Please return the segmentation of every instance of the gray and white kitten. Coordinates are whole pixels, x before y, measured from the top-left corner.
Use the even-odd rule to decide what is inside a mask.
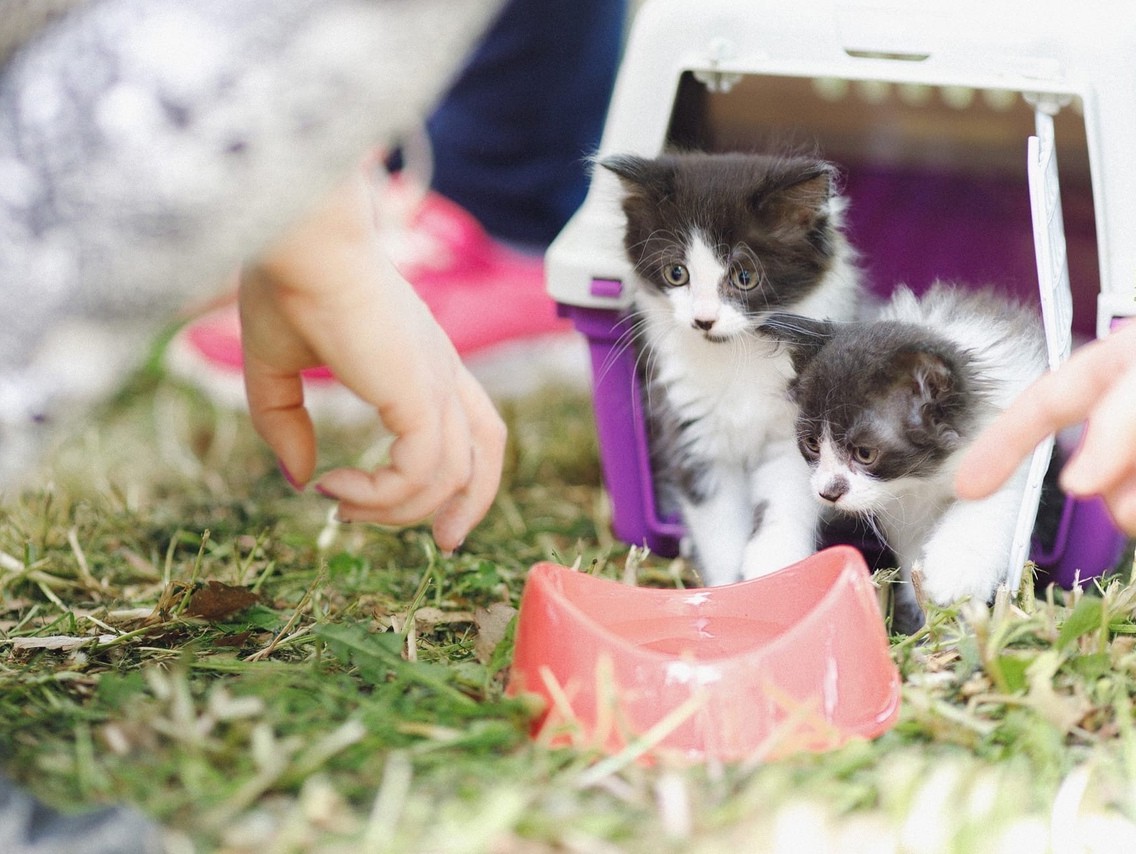
[[[782,314],[768,317],[764,330],[786,343],[798,375],[789,385],[790,396],[797,406],[796,439],[803,459],[809,464],[812,497],[819,506],[869,519],[899,562],[904,581],[920,566],[923,591],[932,602],[946,604],[968,597],[987,602],[1004,581],[1026,483],[1028,463],[995,495],[977,502],[956,500],[952,485],[956,462],[976,434],[1028,384],[1047,368],[1044,331],[1036,309],[1008,301],[990,291],[973,291],[938,283],[919,299],[908,288],[899,288],[875,321],[841,324]],[[909,632],[922,621],[909,583],[904,583],[897,598],[896,627]]]
[[[637,275],[635,333],[641,337],[653,455],[661,501],[679,507],[687,532],[686,547],[706,584],[717,585],[767,574],[814,552],[819,508],[808,489],[809,469],[796,451],[795,410],[785,391],[794,371],[786,351],[757,332],[771,311],[790,311],[811,317],[852,318],[861,288],[853,253],[841,231],[842,198],[836,193],[834,167],[811,157],[689,153],[663,155],[654,159],[620,155],[600,162],[621,179],[626,227],[623,244]]]

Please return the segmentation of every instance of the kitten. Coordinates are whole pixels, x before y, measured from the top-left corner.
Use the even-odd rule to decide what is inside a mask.
[[[762,330],[786,343],[798,375],[789,385],[790,396],[799,407],[795,431],[800,452],[811,471],[811,489],[819,506],[870,518],[899,561],[903,581],[908,583],[913,568],[920,567],[923,591],[929,600],[942,605],[967,597],[987,602],[1006,577],[1017,517],[1023,499],[1028,462],[1001,491],[983,501],[961,502],[954,497],[952,482],[956,463],[972,438],[1029,383],[1047,368],[1044,328],[1035,309],[1011,303],[989,291],[970,291],[937,283],[921,299],[900,287],[875,321],[840,324],[781,314],[770,316]],[[896,627],[910,632],[923,621],[909,583],[897,590]]]
[[[636,330],[643,340],[646,400],[660,501],[679,507],[687,532],[684,546],[708,586],[766,574],[814,553],[818,508],[808,493],[808,469],[795,449],[794,408],[784,393],[793,370],[787,353],[756,331],[769,312],[780,309],[817,317],[851,318],[858,303],[859,279],[853,252],[840,230],[844,200],[836,193],[834,167],[809,157],[689,153],[648,158],[617,156],[600,163],[620,177],[626,226],[623,245],[638,277],[635,301]]]

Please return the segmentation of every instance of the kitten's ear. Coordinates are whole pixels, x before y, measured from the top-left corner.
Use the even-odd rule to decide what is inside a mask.
[[[828,320],[820,320],[786,312],[774,312],[767,315],[757,327],[757,331],[787,346],[795,372],[799,375],[835,334],[835,323]]]
[[[911,372],[914,394],[925,402],[937,402],[952,391],[955,385],[954,374],[951,368],[941,356],[927,351],[916,351],[910,354]]]
[[[755,193],[752,203],[756,211],[769,217],[777,230],[790,234],[810,231],[821,218],[827,214],[829,202],[834,192],[836,176],[835,166],[822,161],[810,161],[783,176],[781,185],[772,192],[764,189]]]
[[[599,165],[616,174],[628,195],[651,197],[660,197],[669,192],[673,179],[673,171],[657,161],[633,155],[616,155],[598,161]]]
[[[911,395],[911,408],[909,414],[912,425],[926,431],[934,437],[937,442],[947,447],[954,447],[959,439],[959,432],[948,420],[946,403],[958,390],[958,382],[953,367],[941,356],[928,350],[912,350],[903,354],[904,367],[909,380],[909,391]]]

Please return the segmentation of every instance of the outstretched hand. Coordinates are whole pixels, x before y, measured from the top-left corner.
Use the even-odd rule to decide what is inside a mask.
[[[961,499],[979,499],[994,492],[1041,440],[1063,428],[1086,421],[1083,441],[1060,475],[1061,489],[1074,496],[1102,495],[1117,525],[1129,533],[1136,533],[1136,323],[1131,323],[1106,337],[1079,348],[1064,365],[1033,383],[971,444],[956,473],[955,488]]]
[[[433,516],[433,536],[441,549],[452,552],[488,511],[500,484],[506,427],[483,389],[464,367],[452,345],[420,299],[381,251],[375,228],[370,186],[361,172],[340,187],[315,212],[241,274],[240,301],[246,389],[253,426],[276,453],[289,477],[300,487],[312,478],[316,465],[316,444],[312,421],[304,405],[301,370],[325,364],[345,386],[374,408],[385,427],[395,435],[387,464],[372,471],[343,468],[324,473],[315,488],[340,502],[339,517],[346,521],[370,521],[392,525],[411,524]]]

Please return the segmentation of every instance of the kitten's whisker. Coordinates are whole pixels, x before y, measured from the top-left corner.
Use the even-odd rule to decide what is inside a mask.
[[[888,548],[891,548],[887,537],[881,527],[880,521],[875,513],[865,511],[859,514],[873,536],[883,545]]]
[[[823,337],[822,333],[803,322],[795,322],[806,320],[790,313],[775,312],[762,318],[759,324],[762,328],[779,332],[792,333],[795,337],[810,338],[819,338]]]
[[[616,323],[617,327],[624,327],[606,356],[596,379],[597,384],[603,381],[615,365],[622,357],[629,347],[634,346],[636,338],[640,335],[639,328],[643,322],[634,314],[629,314],[620,318]]]

